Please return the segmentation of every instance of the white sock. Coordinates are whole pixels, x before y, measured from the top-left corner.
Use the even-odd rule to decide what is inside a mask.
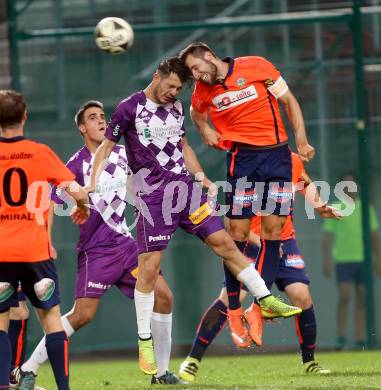
[[[153,312],[152,317],[151,324],[151,328],[154,345],[154,349],[155,355],[158,371],[155,377],[159,377],[165,374],[168,369],[169,365],[171,349],[171,344],[172,340],[171,336],[172,328],[172,313],[168,314],[164,314]]]
[[[45,343],[46,343],[45,336],[44,336],[39,343],[32,353],[30,357],[21,367],[22,371],[27,372],[31,371],[36,375],[38,370],[40,366],[48,360],[48,356]],[[68,338],[75,332],[68,319],[65,316],[61,317],[63,328],[66,333]]]
[[[237,275],[237,279],[245,285],[249,290],[254,297],[258,300],[266,296],[271,294],[266,285],[264,281],[258,272],[253,265],[250,265],[245,268]]]
[[[151,337],[151,320],[153,311],[154,303],[154,291],[149,293],[145,293],[138,291],[135,287],[134,293],[134,297],[136,313],[138,332],[140,338],[146,339]]]
[[[67,313],[65,316],[61,317],[62,323],[64,330],[65,331],[68,338],[72,336],[75,332],[74,328],[72,326],[67,318]]]

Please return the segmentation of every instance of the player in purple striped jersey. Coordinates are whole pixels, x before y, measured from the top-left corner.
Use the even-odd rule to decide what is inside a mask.
[[[216,216],[214,208],[190,174],[202,173],[202,169],[185,136],[184,115],[182,104],[176,97],[189,77],[189,72],[178,58],[174,57],[162,61],[146,89],[133,94],[118,105],[106,130],[106,138],[95,154],[90,184],[87,189],[92,192],[96,187],[97,179],[102,173],[102,163],[110,154],[121,137],[124,136],[126,150],[133,178],[137,210],[139,214],[137,222],[137,240],[139,252],[139,273],[134,296],[137,317],[139,341],[139,367],[145,374],[154,374],[157,369],[152,343],[151,320],[154,301],[154,288],[159,272],[162,255],[175,231],[179,227],[203,240],[224,262],[234,275],[257,297],[262,307],[270,308],[285,317],[299,313],[299,308],[288,306],[273,297],[258,273],[236,246],[224,227],[220,218]],[[212,183],[207,179],[203,183],[207,188]]]
[[[61,319],[68,337],[91,321],[95,315],[102,296],[115,284],[128,298],[133,299],[138,270],[137,255],[137,246],[131,235],[124,219],[124,212],[126,207],[128,166],[124,147],[115,146],[109,156],[106,168],[100,178],[96,191],[90,195],[91,211],[88,221],[80,227],[80,235],[77,245],[78,259],[75,303],[72,310]],[[94,152],[104,139],[106,125],[102,102],[90,101],[82,106],[76,115],[75,120],[85,144],[67,163],[68,168],[74,173],[78,182],[84,185],[88,184]],[[172,310],[172,293],[161,274],[155,287],[156,298],[152,323],[153,334],[157,348],[156,352],[159,365],[157,376],[152,378],[152,383],[174,384],[179,382],[176,376],[168,372],[171,344]],[[36,348],[27,362],[22,365],[22,371],[30,371],[36,374],[39,367],[47,358],[44,338]],[[71,202],[56,190],[52,195],[52,200],[58,205]],[[56,255],[56,251],[52,245],[51,252]]]

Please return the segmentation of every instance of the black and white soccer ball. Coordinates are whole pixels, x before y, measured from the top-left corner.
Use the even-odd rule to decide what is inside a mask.
[[[102,50],[109,53],[113,54],[117,54],[125,52],[130,49],[133,43],[134,38],[134,34],[133,30],[131,26],[128,22],[123,19],[116,17],[108,17],[99,21],[95,29],[95,41],[98,47]]]

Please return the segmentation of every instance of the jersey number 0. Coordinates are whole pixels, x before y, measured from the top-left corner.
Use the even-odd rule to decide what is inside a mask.
[[[25,171],[20,168],[14,168],[14,167],[7,170],[4,175],[3,182],[3,192],[5,200],[9,206],[19,206],[23,205],[26,201],[27,197],[28,187],[27,177]],[[19,179],[20,183],[20,192],[18,200],[13,199],[11,188],[11,182],[13,174],[18,174]]]

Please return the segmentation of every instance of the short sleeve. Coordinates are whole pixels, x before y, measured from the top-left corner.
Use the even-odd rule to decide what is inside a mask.
[[[58,204],[62,204],[69,203],[67,202],[71,199],[70,196],[64,189],[53,186],[51,190],[51,193],[50,198],[54,203]]]
[[[53,185],[58,186],[63,182],[70,182],[74,180],[75,176],[65,165],[60,159],[49,147],[45,145],[41,145],[40,163],[45,175],[46,175],[46,180]]]
[[[126,131],[130,124],[130,120],[131,114],[130,116],[128,101],[122,101],[116,108],[113,113],[110,122],[109,122],[105,133],[105,137],[110,140],[117,143]]]
[[[51,195],[50,197],[53,202],[57,204],[63,204],[67,203],[70,198],[69,194],[64,190],[61,188],[56,187],[58,186],[53,186],[51,190]],[[69,160],[66,166],[75,176],[75,179],[78,183],[78,179],[75,165],[73,161],[74,160]]]
[[[206,90],[204,84],[200,83],[201,82],[196,82],[194,90],[192,96],[191,100],[191,104],[194,110],[198,112],[203,113],[207,110],[210,104],[209,103],[208,95],[209,95]]]
[[[265,73],[268,78],[265,83],[270,93],[277,99],[283,96],[289,89],[287,83],[281,75],[280,71],[269,61],[259,56],[258,64],[259,68]]]
[[[370,211],[369,209],[370,215],[370,223],[371,231],[375,231],[379,230],[379,224],[377,216],[375,210],[373,206],[370,206]]]

